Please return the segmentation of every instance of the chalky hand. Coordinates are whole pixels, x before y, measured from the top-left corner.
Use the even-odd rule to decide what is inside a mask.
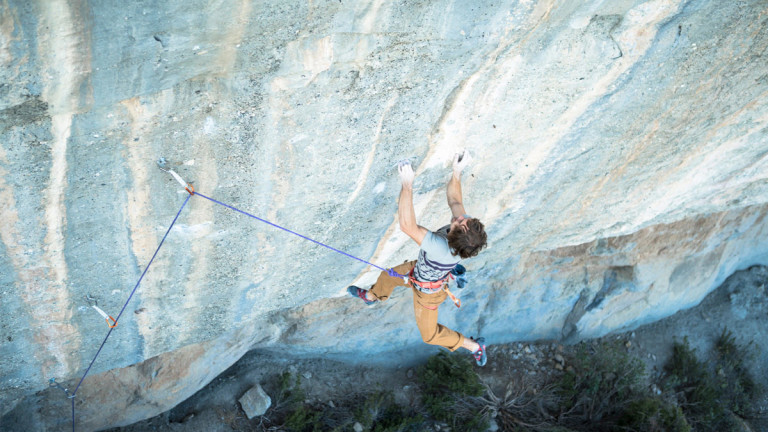
[[[453,175],[458,178],[459,178],[463,169],[469,165],[472,159],[470,154],[468,150],[464,149],[460,153],[456,153],[454,157],[453,164]]]
[[[409,161],[405,160],[398,163],[398,170],[399,174],[403,187],[413,188],[412,187],[415,176],[414,172]]]

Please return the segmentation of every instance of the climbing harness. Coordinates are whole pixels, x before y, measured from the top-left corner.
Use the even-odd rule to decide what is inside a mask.
[[[410,281],[408,275],[402,275],[390,268],[383,268],[367,261],[344,252],[266,220],[239,209],[206,196],[196,191],[191,183],[185,182],[179,174],[169,168],[165,158],[160,158],[157,162],[157,166],[163,171],[170,174],[189,194],[184,201],[164,235],[148,264],[142,273],[117,317],[113,318],[97,306],[94,298],[87,294],[86,299],[96,311],[106,319],[109,326],[108,332],[86,370],[75,388],[72,392],[55,381],[55,377],[49,380],[49,386],[61,389],[71,401],[72,423],[72,431],[75,431],[76,418],[75,413],[75,397],[79,389],[105,345],[112,332],[116,327],[121,317],[139,286],[180,215],[192,196],[198,196],[274,227],[295,235],[341,254],[359,261],[385,272],[390,276],[401,278],[406,284]]]
[[[418,281],[414,276],[414,269],[411,269],[408,275],[409,281],[413,286],[414,288],[423,293],[428,294],[434,294],[442,289],[449,296],[458,309],[461,307],[461,300],[454,295],[448,288],[449,281],[454,279],[454,275],[451,271],[444,277],[436,281],[426,282]]]
[[[448,283],[449,278],[452,278],[452,276],[449,272],[445,277],[436,281],[426,282],[418,281],[414,276],[414,269],[410,270],[408,275],[410,283],[414,284],[416,289],[427,294],[432,294],[440,290],[444,285]]]

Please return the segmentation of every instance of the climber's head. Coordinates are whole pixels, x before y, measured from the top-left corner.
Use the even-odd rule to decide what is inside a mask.
[[[487,245],[487,236],[484,230],[484,226],[478,219],[459,216],[451,222],[450,229],[447,236],[448,244],[453,255],[457,255],[464,259],[475,256]]]

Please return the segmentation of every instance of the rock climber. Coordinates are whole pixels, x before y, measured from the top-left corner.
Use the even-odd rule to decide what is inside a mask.
[[[438,345],[453,351],[461,347],[470,351],[480,367],[488,362],[484,337],[474,340],[438,323],[438,307],[450,293],[447,286],[451,272],[461,260],[475,256],[486,246],[487,238],[483,224],[477,219],[467,215],[463,203],[460,179],[461,172],[472,160],[467,150],[454,156],[453,172],[446,189],[447,200],[452,214],[451,223],[433,232],[417,224],[413,203],[413,184],[415,175],[409,162],[399,163],[398,170],[402,185],[399,197],[398,214],[400,229],[420,246],[418,259],[401,264],[391,269],[399,274],[408,276],[408,283],[402,278],[392,276],[386,271],[381,272],[375,284],[368,291],[351,285],[348,289],[350,294],[361,299],[368,305],[387,300],[396,286],[408,286],[412,289],[415,319],[423,340],[427,344]]]

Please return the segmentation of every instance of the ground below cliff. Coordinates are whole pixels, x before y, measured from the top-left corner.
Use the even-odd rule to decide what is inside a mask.
[[[393,364],[391,368],[356,366],[324,359],[290,359],[290,354],[280,356],[274,353],[251,352],[188,400],[162,415],[114,431],[219,431],[282,430],[267,411],[266,418],[247,419],[237,401],[251,386],[261,383],[274,400],[280,375],[287,371],[300,378],[307,402],[315,406],[325,406],[330,410],[349,409],[351,401],[375,390],[392,391],[397,402],[405,406],[417,406],[419,402],[417,379],[418,368]],[[664,366],[672,354],[674,342],[686,341],[704,363],[712,362],[712,346],[725,329],[732,332],[736,342],[741,345],[749,345],[752,355],[745,359],[748,372],[764,389],[768,389],[768,344],[768,298],[766,288],[768,281],[768,267],[755,266],[734,274],[697,306],[652,324],[630,331],[610,335],[598,340],[584,341],[592,349],[599,349],[605,341],[644,361],[647,373],[647,386],[659,395],[662,391],[657,385],[665,375]],[[567,368],[577,346],[564,346],[554,340],[490,346],[488,366],[478,370],[481,378],[492,389],[530,385],[536,381],[559,374]],[[754,405],[753,418],[742,424],[743,430],[768,431],[768,399],[764,390]],[[450,430],[446,426],[437,424],[433,430]],[[345,430],[355,430],[351,419]]]

